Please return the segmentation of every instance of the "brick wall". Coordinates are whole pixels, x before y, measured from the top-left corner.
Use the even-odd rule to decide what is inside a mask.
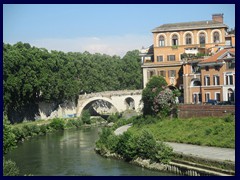
[[[178,116],[180,118],[184,118],[199,117],[203,117],[216,116],[221,117],[226,115],[230,113],[236,114],[235,113],[235,106],[231,105],[189,105],[185,104],[183,105],[179,105],[179,109]]]

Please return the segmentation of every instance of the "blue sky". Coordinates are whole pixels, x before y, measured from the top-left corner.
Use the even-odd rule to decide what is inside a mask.
[[[170,23],[196,21],[207,20],[211,20],[213,13],[224,13],[224,23],[231,28],[235,27],[235,4],[175,4],[140,4],[112,5],[100,4],[96,5],[78,4],[65,5],[47,4],[48,5],[20,4],[16,5],[12,4],[3,4],[3,42],[13,44],[20,41],[39,47],[43,47],[49,50],[60,50],[66,52],[72,51],[75,52],[81,52],[88,51],[92,53],[96,52],[123,56],[127,51],[135,49],[141,49],[142,46],[146,47],[151,45],[153,41],[151,30],[156,27],[162,24]]]

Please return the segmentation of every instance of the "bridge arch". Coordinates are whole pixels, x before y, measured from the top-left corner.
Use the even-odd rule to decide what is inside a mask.
[[[119,110],[118,105],[109,98],[105,97],[93,97],[91,98],[82,100],[84,101],[79,103],[81,103],[81,104],[78,109],[77,112],[77,116],[81,116],[81,114],[85,107],[91,103],[95,101],[101,100],[105,101],[109,103],[114,107],[116,108],[117,112],[120,112],[120,108]]]
[[[124,99],[126,100],[124,101],[126,105],[126,109],[136,110],[135,109],[135,100],[130,96]]]

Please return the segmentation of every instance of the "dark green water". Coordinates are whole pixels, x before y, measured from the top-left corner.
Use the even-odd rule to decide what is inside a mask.
[[[123,161],[104,158],[94,152],[95,141],[98,139],[98,133],[101,129],[97,127],[93,127],[91,128],[84,128],[76,130],[67,130],[43,136],[35,137],[17,145],[19,146],[6,156],[7,159],[11,159],[16,162],[20,169],[22,175],[27,174],[37,175],[42,176],[46,175],[59,176],[174,176],[174,174],[148,170],[128,163]]]

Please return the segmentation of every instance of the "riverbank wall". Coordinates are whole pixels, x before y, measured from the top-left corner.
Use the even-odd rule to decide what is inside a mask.
[[[235,106],[233,105],[213,105],[189,104],[182,104],[178,106],[178,118],[185,119],[183,118],[201,117],[222,117],[227,115],[228,114],[235,114]]]
[[[168,164],[164,164],[153,162],[152,163],[150,159],[145,159],[137,158],[134,160],[129,162],[129,163],[153,170],[169,172],[174,173],[178,175],[185,176],[234,176],[236,171],[232,170],[236,167],[233,163],[229,162],[213,162],[216,164],[225,164],[225,168],[224,169],[213,166],[212,165],[211,161],[202,159],[201,158],[184,156],[179,154],[175,154],[173,160]],[[103,152],[99,149],[95,148],[96,153],[97,153],[104,157],[108,158],[112,158],[125,161],[124,158],[119,155],[115,153],[112,153],[106,150]],[[200,163],[201,162],[208,162],[208,164]]]

